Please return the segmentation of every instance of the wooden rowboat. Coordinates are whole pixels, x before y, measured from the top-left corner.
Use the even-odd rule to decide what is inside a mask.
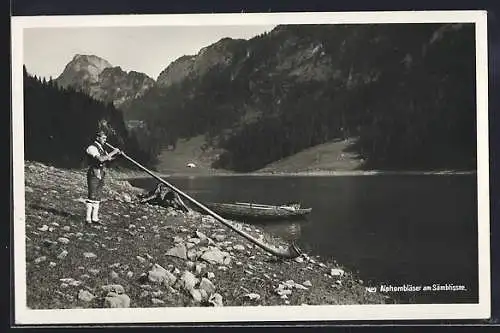
[[[206,203],[205,205],[212,210],[223,217],[231,219],[266,219],[271,220],[286,219],[299,218],[303,217],[311,212],[313,208],[300,208],[299,204],[277,206],[251,203],[237,202],[235,203]]]

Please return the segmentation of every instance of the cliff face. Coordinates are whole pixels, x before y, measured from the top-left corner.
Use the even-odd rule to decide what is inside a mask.
[[[124,103],[136,98],[140,97],[155,84],[154,80],[142,73],[131,71],[127,73],[119,67],[105,68],[99,76],[98,84],[92,86],[91,89],[90,94],[97,99],[113,103],[116,107],[120,107]]]
[[[127,73],[119,67],[113,67],[108,61],[93,55],[76,55],[66,66],[62,74],[56,80],[57,84],[63,87],[72,87],[87,93],[92,97],[99,100],[114,104],[115,107],[121,107],[123,104],[141,96],[149,89],[154,86],[154,80],[143,73],[132,71]]]
[[[239,47],[246,42],[243,40],[236,40],[228,38],[224,38],[217,42],[200,50],[197,55],[184,56],[171,63],[167,68],[160,73],[157,79],[157,83],[159,87],[167,88],[173,84],[178,83],[188,78],[198,78],[204,75],[209,71],[217,67],[220,69],[224,68],[230,65],[235,54]]]
[[[173,62],[165,69],[160,73],[157,79],[157,85],[163,87],[167,87],[173,84],[180,82],[187,77],[193,72],[194,64],[196,60],[196,56],[183,56]]]
[[[105,68],[113,67],[108,61],[94,55],[83,55],[77,54],[66,66],[63,72],[56,80],[62,87],[73,86],[79,86],[83,87],[88,85],[98,83],[99,75]]]

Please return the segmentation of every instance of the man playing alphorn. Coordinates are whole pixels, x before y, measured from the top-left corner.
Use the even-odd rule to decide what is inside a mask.
[[[109,155],[104,149],[104,145],[106,141],[107,137],[103,131],[99,131],[96,136],[95,141],[87,147],[86,152],[88,158],[89,166],[87,174],[88,197],[86,201],[86,224],[96,223],[101,224],[99,217],[99,208],[105,176],[105,163],[114,159],[116,155],[121,153],[119,149],[114,149]]]

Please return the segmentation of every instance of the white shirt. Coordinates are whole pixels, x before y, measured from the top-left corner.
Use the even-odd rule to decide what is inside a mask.
[[[100,154],[98,148],[94,145],[96,144],[93,144],[89,146],[86,151],[87,153],[88,154],[95,158],[99,156],[100,156]]]

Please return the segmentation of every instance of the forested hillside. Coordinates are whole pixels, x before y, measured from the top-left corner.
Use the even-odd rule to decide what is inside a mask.
[[[71,88],[61,88],[52,80],[47,81],[30,75],[24,68],[24,127],[25,141],[24,152],[26,160],[37,161],[60,167],[74,168],[85,166],[85,149],[94,139],[96,131],[101,129],[107,132],[109,142],[125,150],[140,161],[150,166],[156,164],[155,156],[158,152],[141,150],[135,138],[129,134],[124,124],[122,113],[111,104],[105,104]],[[112,164],[116,166],[122,165],[130,167],[130,163],[123,160],[118,160]]]
[[[206,135],[205,149],[216,149],[223,152],[214,156],[214,167],[242,171],[253,171],[310,147],[337,140],[349,139],[354,143],[348,150],[360,159],[362,169],[420,170],[447,169],[476,169],[475,33],[473,24],[382,24],[377,25],[317,25],[279,26],[272,31],[244,42],[240,41],[216,56],[225,61],[212,61],[210,68],[199,75],[188,75],[182,80],[177,78],[166,86],[155,86],[129,104],[124,112],[127,119],[144,119],[149,137],[163,147],[174,145],[178,139]],[[174,67],[168,72],[179,73]]]

